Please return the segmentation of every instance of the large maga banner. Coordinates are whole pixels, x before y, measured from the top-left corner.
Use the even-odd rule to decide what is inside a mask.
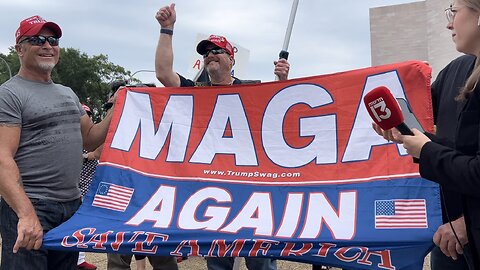
[[[363,96],[377,86],[386,86],[398,97],[406,98],[424,129],[433,131],[432,111],[430,99],[430,68],[422,62],[413,61],[328,75],[261,84],[219,87],[175,88],[129,88],[119,93],[113,118],[93,184],[80,209],[72,218],[45,235],[44,248],[98,252],[139,253],[149,255],[194,256],[261,256],[312,263],[319,263],[351,269],[421,269],[424,257],[432,247],[432,236],[442,221],[438,185],[420,178],[418,168],[402,146],[386,141],[373,131],[370,118],[363,104]]]

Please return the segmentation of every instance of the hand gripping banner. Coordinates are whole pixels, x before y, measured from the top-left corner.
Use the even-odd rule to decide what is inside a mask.
[[[81,207],[72,218],[46,235],[43,244],[48,249],[178,256],[259,256],[356,269],[421,269],[424,258],[432,247],[432,236],[441,223],[441,214],[438,185],[420,178],[417,166],[402,146],[384,140],[373,131],[370,118],[363,104],[364,95],[378,86],[386,86],[396,97],[405,98],[425,130],[433,131],[432,110],[430,92],[430,68],[422,62],[412,61],[333,74],[269,83],[219,87],[175,88],[129,88],[119,93],[113,118],[94,181]]]

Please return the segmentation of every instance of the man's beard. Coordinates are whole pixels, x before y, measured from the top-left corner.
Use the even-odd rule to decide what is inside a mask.
[[[218,73],[222,71],[222,68],[219,62],[217,61],[210,61],[212,62],[216,62],[216,66],[214,67],[212,67],[209,65],[210,63],[205,66],[205,68],[208,74],[217,73]]]
[[[41,70],[49,72],[52,71],[55,66],[55,64],[53,63],[39,63],[38,66]]]

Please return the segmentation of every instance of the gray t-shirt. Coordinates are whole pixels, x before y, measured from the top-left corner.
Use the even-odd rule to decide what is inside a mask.
[[[82,165],[82,139],[80,127],[80,119],[85,113],[75,93],[69,88],[52,82],[45,83],[30,81],[16,75],[0,86],[0,123],[14,124],[21,126],[21,130],[19,146],[14,158],[19,169],[25,191],[29,198],[47,199],[57,201],[70,201],[80,197],[78,183]]]

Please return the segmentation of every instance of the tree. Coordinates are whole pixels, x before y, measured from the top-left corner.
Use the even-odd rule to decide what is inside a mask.
[[[104,112],[103,105],[108,99],[110,92],[110,82],[117,79],[130,77],[131,72],[126,70],[122,67],[114,64],[108,61],[108,56],[101,54],[90,57],[76,49],[70,48],[61,48],[59,62],[52,72],[52,81],[72,88],[79,98],[81,102],[86,104],[91,108],[94,115],[94,121],[98,121]],[[20,63],[14,47],[10,47],[8,56],[0,53],[0,57],[4,59],[8,64],[13,75],[17,73],[20,67]],[[0,84],[9,79],[8,70],[5,64],[0,63]]]
[[[9,79],[9,72],[8,68],[10,68],[10,69],[12,76],[16,74],[19,70],[20,64],[18,57],[15,51],[14,47],[10,47],[9,50],[9,54],[7,55],[0,53],[0,58],[4,59],[0,61],[0,84],[1,84]],[[8,67],[7,66],[8,63]]]

